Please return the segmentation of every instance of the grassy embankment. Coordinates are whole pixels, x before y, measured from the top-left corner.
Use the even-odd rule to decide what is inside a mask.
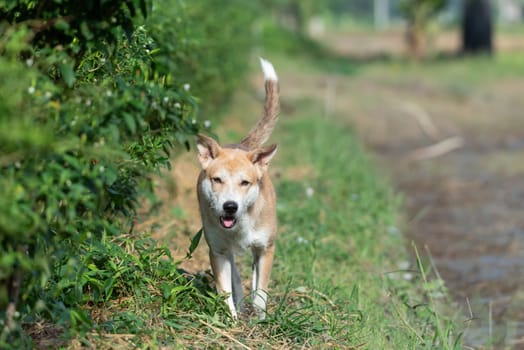
[[[102,338],[91,333],[76,339],[100,348],[109,342],[114,346],[148,348],[178,347],[209,348],[278,348],[411,349],[460,348],[460,335],[451,321],[440,313],[442,299],[442,286],[439,280],[429,281],[421,264],[410,265],[406,245],[398,227],[399,199],[384,180],[379,176],[348,126],[346,116],[325,115],[324,97],[320,90],[316,99],[288,95],[285,88],[291,84],[301,84],[300,77],[306,74],[318,74],[327,67],[317,64],[316,56],[306,59],[264,51],[264,56],[272,60],[281,78],[282,102],[282,115],[273,139],[280,147],[271,169],[279,197],[278,210],[280,226],[271,285],[268,317],[263,323],[253,319],[234,322],[227,317],[226,309],[213,295],[206,279],[199,275],[194,282],[184,283],[169,261],[165,250],[154,248],[149,241],[142,241],[138,250],[134,237],[120,237],[122,249],[111,254],[131,263],[113,269],[123,278],[127,295],[115,300],[110,300],[102,307],[94,305],[88,312],[98,325]],[[236,141],[247,131],[261,111],[261,103],[253,89],[245,89],[238,94],[217,132],[224,142]],[[165,217],[151,226],[164,227],[166,235],[159,240],[186,249],[187,236],[184,235],[198,219],[185,207],[192,204],[178,202],[166,210],[172,217]],[[340,58],[329,68],[330,74],[353,72]],[[189,202],[195,198],[181,184],[175,184],[177,193],[188,195]],[[239,259],[244,277],[248,278],[249,260]],[[179,159],[174,161],[174,167],[189,167]],[[168,182],[159,192],[172,192]],[[235,128],[225,127],[236,123]]]
[[[286,86],[304,83],[300,76],[310,74],[324,74],[327,63],[317,64],[316,57],[301,58],[268,52],[263,55],[272,60],[281,78],[282,102],[282,116],[272,141],[279,143],[279,152],[271,167],[279,198],[278,211],[280,226],[270,293],[269,319],[259,323],[253,320],[233,324],[221,317],[205,320],[184,329],[177,339],[181,344],[206,347],[293,348],[300,346],[326,348],[406,349],[412,348],[445,349],[460,348],[460,335],[451,321],[440,313],[443,288],[440,280],[429,281],[420,266],[410,266],[405,240],[400,234],[398,216],[400,201],[383,178],[379,176],[347,124],[347,116],[326,114],[322,89],[314,99],[286,94]],[[223,142],[235,142],[253,124],[261,109],[261,102],[253,91],[248,89],[238,94],[224,121],[225,125],[237,124],[234,128],[222,126],[217,131]],[[328,73],[347,74],[355,69],[336,57]],[[240,260],[244,277],[249,278],[249,257]],[[193,222],[192,218],[184,217],[185,222]]]
[[[451,348],[457,336],[449,334],[451,323],[439,319],[437,306],[432,299],[432,293],[440,292],[438,283],[428,282],[421,271],[415,273],[415,280],[412,284],[401,280],[409,270],[404,240],[397,233],[399,203],[389,187],[375,172],[349,129],[341,125],[336,118],[323,118],[323,103],[320,97],[318,101],[291,101],[293,113],[286,118],[285,112],[276,138],[281,144],[280,157],[275,165],[283,174],[277,185],[280,199],[279,214],[283,228],[278,242],[277,259],[273,276],[274,296],[291,290],[292,299],[282,304],[294,321],[293,312],[304,307],[299,319],[306,322],[306,327],[299,325],[296,329],[307,343],[319,345],[327,343],[342,347],[365,345],[369,349],[387,348],[436,347]],[[289,320],[277,318],[285,326]],[[308,189],[312,189],[314,194],[308,197]]]

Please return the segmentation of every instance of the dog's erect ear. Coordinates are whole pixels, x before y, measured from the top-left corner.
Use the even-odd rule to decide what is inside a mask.
[[[251,151],[248,155],[249,159],[263,172],[267,170],[269,165],[270,161],[276,153],[278,145],[274,144],[269,146]]]
[[[215,140],[210,137],[201,134],[197,135],[197,140],[198,158],[200,162],[203,169],[205,170],[209,165],[211,161],[217,157],[221,149],[219,145]]]

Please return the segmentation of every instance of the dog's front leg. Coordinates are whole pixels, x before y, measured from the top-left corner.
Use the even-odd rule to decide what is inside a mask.
[[[227,256],[226,255],[216,254],[210,251],[209,255],[212,269],[215,277],[217,288],[218,294],[227,294],[226,302],[230,310],[233,319],[237,319],[237,313],[234,302],[233,298],[232,289],[232,280],[233,258],[231,255]]]
[[[269,280],[273,262],[274,249],[274,245],[266,248],[267,249],[257,248],[253,249],[253,267],[252,294],[252,301],[256,312],[260,319],[265,319],[267,304]]]

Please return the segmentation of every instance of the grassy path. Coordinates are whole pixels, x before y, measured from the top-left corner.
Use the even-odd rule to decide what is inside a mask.
[[[324,106],[318,111],[341,124],[351,124],[368,149],[373,153],[384,172],[391,177],[393,186],[404,194],[408,236],[421,247],[428,246],[437,268],[453,296],[472,320],[467,322],[466,344],[474,347],[491,346],[519,346],[524,336],[522,305],[524,280],[521,273],[524,264],[522,207],[523,189],[523,132],[524,128],[522,91],[524,87],[522,53],[506,51],[500,50],[495,57],[476,57],[434,60],[417,64],[400,59],[380,60],[359,66],[354,75],[328,74],[321,70],[322,66],[296,63],[285,68],[291,81],[289,95],[306,99],[322,99]],[[338,52],[350,48],[359,52],[358,34],[344,37],[329,36],[328,41]],[[460,140],[460,146],[438,157],[431,157],[425,148],[444,140]],[[381,34],[375,34],[365,39],[370,47],[381,47]],[[498,42],[508,39],[506,35],[499,34]]]
[[[458,250],[456,235],[442,235],[457,224],[475,223],[475,204],[488,204],[493,201],[466,202],[469,188],[475,188],[475,194],[491,194],[483,184],[504,184],[499,190],[512,190],[511,180],[521,172],[521,154],[493,146],[512,138],[518,141],[522,119],[514,109],[500,106],[522,106],[518,94],[523,81],[511,77],[519,68],[519,56],[505,56],[495,65],[488,60],[438,62],[425,66],[396,61],[375,63],[355,70],[339,58],[333,67],[327,62],[267,55],[273,62],[281,78],[282,115],[272,141],[279,143],[279,151],[270,168],[279,195],[278,210],[280,225],[270,292],[269,317],[263,323],[249,318],[233,323],[211,289],[206,245],[203,241],[190,259],[181,264],[195,279],[189,283],[161,258],[151,260],[144,254],[149,279],[147,291],[152,291],[150,301],[133,292],[125,305],[119,300],[113,305],[121,311],[106,322],[112,332],[137,333],[133,341],[145,349],[166,344],[170,347],[267,349],[324,348],[357,349],[461,349],[464,336],[486,343],[491,328],[467,328],[474,320],[465,323],[465,331],[445,316],[454,308],[463,320],[462,312],[449,298],[443,282],[433,268],[412,257],[416,251],[401,233],[400,200],[379,169],[385,170],[407,194],[406,200],[412,227],[430,227],[434,235],[423,237],[412,234],[422,248],[430,236],[430,248],[435,254],[438,267],[451,258],[440,253],[469,252],[473,258],[483,250]],[[175,161],[173,171],[158,187],[165,205],[160,217],[149,218],[140,228],[153,231],[154,237],[170,246],[176,261],[185,257],[191,236],[200,228],[194,186],[199,169],[195,154],[185,154]],[[261,75],[256,68],[252,83],[239,92],[216,131],[223,143],[238,141],[260,116],[262,90]],[[458,135],[466,141],[464,148],[442,157],[419,163],[408,160],[411,152],[438,139]],[[431,115],[438,133],[432,136],[422,131],[418,114],[422,109]],[[246,290],[249,286],[249,259],[240,257]],[[492,181],[465,183],[477,174],[497,175]],[[378,157],[371,161],[361,145],[361,140]],[[468,213],[451,203],[472,204]],[[501,110],[498,120],[490,117]],[[163,267],[159,275],[156,265]]]
[[[387,183],[378,175],[357,141],[344,116],[325,116],[325,96],[315,89],[315,80],[319,77],[312,67],[291,67],[296,63],[280,56],[274,63],[282,80],[283,112],[273,140],[279,144],[279,153],[271,168],[279,197],[278,208],[280,227],[272,276],[268,319],[261,323],[248,319],[234,324],[220,316],[209,318],[185,328],[178,340],[183,345],[199,343],[204,347],[243,348],[361,348],[366,349],[455,348],[460,341],[450,322],[439,315],[439,300],[443,296],[440,281],[428,281],[419,267],[411,265],[398,226],[399,201]],[[261,104],[253,90],[248,89],[239,94],[218,132],[223,142],[237,141],[259,115]],[[178,213],[178,225],[185,223],[188,232],[194,232],[197,210],[183,204],[194,200],[191,182],[184,188],[178,183],[177,205],[170,210]],[[193,258],[183,266],[194,273],[208,268],[205,245],[203,240]],[[181,248],[180,253],[185,252],[188,236],[180,235],[173,238],[167,234],[160,238]],[[191,162],[198,169],[195,161],[186,156],[178,163],[185,170]],[[247,284],[249,260],[246,256],[242,269]],[[308,94],[296,93],[298,89],[309,90]],[[176,179],[188,177],[188,170]],[[255,87],[262,86],[257,75]]]

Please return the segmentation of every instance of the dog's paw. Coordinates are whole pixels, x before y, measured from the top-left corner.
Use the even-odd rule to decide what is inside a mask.
[[[267,300],[268,296],[266,292],[262,290],[258,290],[254,293],[253,298],[253,306],[256,313],[259,319],[262,320],[266,318],[266,314]]]

